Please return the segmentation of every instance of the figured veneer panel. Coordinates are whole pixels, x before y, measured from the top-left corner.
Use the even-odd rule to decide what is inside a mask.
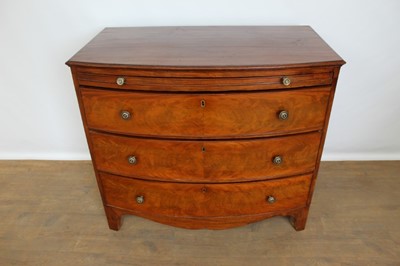
[[[123,134],[163,137],[216,138],[230,138],[264,136],[318,130],[323,127],[324,120],[330,93],[330,87],[318,87],[318,88],[272,92],[196,94],[167,94],[132,92],[120,92],[82,88],[81,93],[89,128]],[[289,117],[285,120],[279,120],[278,113],[283,110],[289,111]],[[120,117],[123,110],[130,112],[132,117],[126,121]],[[204,106],[200,105],[204,100]]]
[[[103,173],[100,174],[102,185],[106,195],[105,200],[107,206],[116,207],[120,208],[158,216],[189,217],[216,217],[246,215],[253,214],[260,214],[288,209],[293,209],[305,206],[309,189],[311,179],[311,175],[305,175],[271,181],[265,181],[242,183],[238,184],[234,183],[222,184],[197,184],[177,183],[136,180]],[[268,197],[273,197],[275,202],[272,203],[268,202]],[[136,198],[141,196],[143,203],[138,203]]]
[[[206,108],[204,108],[204,126],[203,135],[208,136],[228,137],[237,136],[264,136],[323,129],[324,121],[330,93],[330,87],[321,87],[310,89],[281,91],[279,92],[260,92],[239,94],[205,95],[203,97],[206,102]],[[279,112],[285,110],[290,114],[286,120],[279,119]]]
[[[201,96],[188,94],[163,94],[128,92],[120,92],[101,90],[95,90],[83,88],[81,91],[83,103],[89,128],[125,134],[157,136],[200,136],[202,133],[203,114],[200,105]],[[127,111],[131,113],[131,118],[127,120],[121,119],[121,111]]]
[[[211,183],[232,182],[262,180],[304,173],[313,171],[321,136],[319,132],[290,136],[263,139],[226,141],[192,141],[145,139],[110,135],[91,131],[92,149],[95,162],[99,170],[115,174],[150,180],[185,182],[206,182]],[[283,160],[281,164],[277,165],[273,163],[273,158],[280,155]],[[137,160],[136,164],[130,164],[127,159],[133,155]]]

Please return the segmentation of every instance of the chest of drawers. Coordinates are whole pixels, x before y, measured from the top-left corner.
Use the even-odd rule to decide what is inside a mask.
[[[304,229],[316,180],[339,70],[345,62],[308,26],[252,26],[248,27],[176,27],[106,28],[67,62],[71,68],[85,131],[109,227],[117,231],[121,225],[121,217],[126,214],[138,215],[158,222],[180,227],[220,229],[243,225],[274,216],[289,216],[296,231]]]

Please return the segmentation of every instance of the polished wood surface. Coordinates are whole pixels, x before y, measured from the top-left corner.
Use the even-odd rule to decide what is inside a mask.
[[[231,27],[213,27],[146,27],[124,28],[106,28],[69,60],[68,65],[106,65],[130,67],[177,68],[199,68],[238,67],[255,68],[259,67],[270,68],[296,66],[338,65],[345,63],[309,26],[241,26]]]
[[[181,94],[163,94],[132,92],[120,92],[89,89],[85,88],[81,90],[83,103],[89,128],[119,133],[134,135],[167,136],[197,136],[201,135],[203,124],[203,111],[200,105],[201,95]],[[131,118],[127,120],[123,120],[120,115],[122,110],[131,112]]]
[[[240,215],[234,219],[188,215],[175,219],[153,208],[155,213],[134,211],[137,215],[163,223],[188,228],[211,228],[220,229],[247,224],[277,215],[288,216],[294,228],[301,231],[305,228],[318,170],[340,67],[345,63],[309,26],[281,27],[199,27],[107,28],[81,50],[67,63],[71,68],[88,144],[94,164],[98,184],[110,228],[116,230],[121,227],[120,216],[134,212],[108,204],[113,189],[119,190],[119,186],[102,186],[113,178],[100,173],[105,172],[123,176],[132,184],[141,180],[170,182],[171,187],[179,187],[184,184],[189,185],[225,184],[234,192],[248,182],[262,181],[272,186],[279,177],[290,183],[295,179],[294,175],[311,174],[311,180],[307,190],[299,189],[294,194],[298,193],[307,198],[306,205],[294,209],[289,207],[275,212],[258,212],[259,205],[254,205],[253,214]],[[273,164],[272,160],[278,156],[283,157],[283,164]],[[124,119],[120,116],[123,111],[131,113],[131,117]],[[284,111],[289,114],[287,119],[281,119],[280,114]],[[135,164],[127,162],[130,157],[136,160]],[[125,190],[133,189],[130,185],[124,186]],[[220,207],[221,214],[228,211]],[[126,202],[131,199],[124,193]]]
[[[135,92],[120,92],[82,88],[81,93],[89,128],[123,134],[158,137],[221,138],[232,138],[277,135],[316,130],[320,130],[323,126],[330,93],[330,87],[318,87],[318,88],[272,92],[197,94],[166,94]],[[279,120],[278,113],[283,110],[290,112],[287,120]],[[131,118],[127,120],[122,119],[120,115],[122,110],[131,112]],[[205,106],[201,107],[201,101],[205,101]]]
[[[311,179],[311,175],[298,176],[288,179],[282,179],[271,181],[245,182],[238,184],[233,183],[223,184],[189,184],[185,183],[177,184],[169,182],[143,181],[101,173],[100,177],[105,194],[106,205],[132,211],[140,216],[141,213],[154,216],[168,216],[177,219],[181,218],[224,217],[229,224],[229,219],[235,220],[235,216],[262,214],[305,207]],[[138,196],[144,197],[144,202],[140,204],[135,201]],[[190,228],[202,228],[201,219],[199,224],[192,224]],[[268,196],[274,197],[276,202],[270,204],[267,200]]]
[[[321,134],[317,132],[292,136],[261,139],[226,141],[203,141],[159,140],[118,136],[101,133],[91,132],[92,152],[103,156],[95,156],[94,160],[99,170],[120,175],[143,179],[167,181],[217,183],[261,180],[312,172],[314,168],[317,156]],[[273,164],[273,157],[280,155],[283,161],[280,165]],[[136,164],[130,164],[127,159],[132,155],[136,157]]]
[[[241,95],[236,94],[218,95],[204,95],[203,99],[207,102],[204,111],[204,136],[242,136],[251,135],[255,136],[276,135],[286,134],[296,132],[316,130],[322,129],[323,125],[330,92],[330,87],[317,88],[300,90],[293,90],[281,92],[249,93]],[[287,111],[290,114],[286,120],[279,120],[278,113],[283,110]]]
[[[328,85],[332,82],[332,76],[331,69],[326,69],[328,72],[320,73],[309,73],[301,75],[291,75],[289,71],[285,69],[278,73],[270,73],[271,76],[251,77],[221,78],[197,78],[169,77],[168,79],[149,77],[126,76],[121,73],[116,73],[112,75],[102,75],[83,72],[78,72],[79,83],[84,86],[99,87],[126,90],[161,91],[186,91],[201,92],[205,90],[204,87],[207,87],[206,91],[246,91],[269,90],[294,88],[315,86]],[[288,85],[282,84],[282,77],[288,77],[292,82]],[[125,79],[124,84],[119,85],[115,82],[119,76]]]
[[[279,76],[301,76],[322,73],[331,73],[334,66],[308,67],[272,68],[218,68],[210,70],[208,69],[172,68],[164,69],[142,68],[134,68],[106,66],[97,67],[80,64],[70,66],[76,70],[76,78],[82,75],[86,77],[89,75],[96,76],[98,75],[103,76],[103,75],[117,77],[141,77],[141,81],[146,81],[152,83],[157,82],[158,78],[179,78],[178,81],[183,78],[191,78],[195,79],[200,78],[228,78],[227,81],[231,78],[258,77]],[[120,88],[125,89],[122,85]]]
[[[274,212],[268,212],[259,214],[232,216],[202,217],[180,216],[180,217],[161,215],[157,215],[144,212],[129,210],[113,207],[105,206],[105,210],[108,221],[109,228],[118,231],[121,227],[123,217],[133,214],[156,222],[183,228],[188,229],[210,229],[215,230],[224,229],[228,229],[236,227],[243,226],[269,218],[276,216],[287,216],[291,224],[295,230],[300,231],[304,230],[307,220],[308,206],[295,209],[287,209]]]
[[[272,266],[311,265],[400,265],[400,200],[400,161],[360,162],[321,162],[318,180],[308,218],[306,231],[298,232],[289,227],[287,219],[278,217],[227,230],[187,230],[156,223],[140,217],[128,215],[124,216],[122,228],[117,232],[108,229],[91,162],[87,161],[0,161],[0,265],[83,265],[214,265],[229,266],[256,265],[263,266],[267,263]]]

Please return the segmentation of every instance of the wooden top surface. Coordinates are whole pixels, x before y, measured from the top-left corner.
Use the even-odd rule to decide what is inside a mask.
[[[68,65],[113,66],[154,68],[271,68],[324,65],[341,65],[345,63],[309,26],[214,26],[202,27],[144,27],[106,28],[102,31],[67,62]]]

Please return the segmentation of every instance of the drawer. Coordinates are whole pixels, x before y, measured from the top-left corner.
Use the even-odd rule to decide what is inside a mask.
[[[323,127],[330,91],[329,86],[309,89],[267,92],[237,93],[219,93],[195,94],[123,92],[82,88],[81,93],[88,127],[92,129],[132,135],[180,138],[233,138],[263,136],[318,130]],[[279,115],[285,112],[289,116],[283,117]]]
[[[100,173],[100,177],[106,205],[145,214],[156,214],[160,216],[187,217],[216,217],[260,214],[304,207],[308,197],[311,175],[304,175],[276,180],[244,183],[212,184],[193,184],[147,181],[126,178],[103,173]]]
[[[132,76],[122,71],[115,71],[110,72],[93,69],[88,71],[84,69],[77,72],[78,81],[80,86],[85,86],[129,90],[154,91],[164,91],[195,92],[204,91],[205,86],[208,91],[237,91],[283,89],[305,87],[327,85],[332,84],[332,72],[322,68],[323,69],[310,69],[311,73],[303,73],[299,70],[293,71],[288,70],[271,72],[271,76],[245,77],[214,77],[212,73],[209,73],[209,77],[195,78],[173,77],[158,77]]]
[[[162,140],[127,137],[91,132],[90,137],[93,159],[98,170],[110,173],[143,179],[182,182],[203,182],[216,183],[249,181],[267,179],[310,172],[314,170],[316,160],[321,137],[319,132],[280,137],[247,140],[199,141]]]

